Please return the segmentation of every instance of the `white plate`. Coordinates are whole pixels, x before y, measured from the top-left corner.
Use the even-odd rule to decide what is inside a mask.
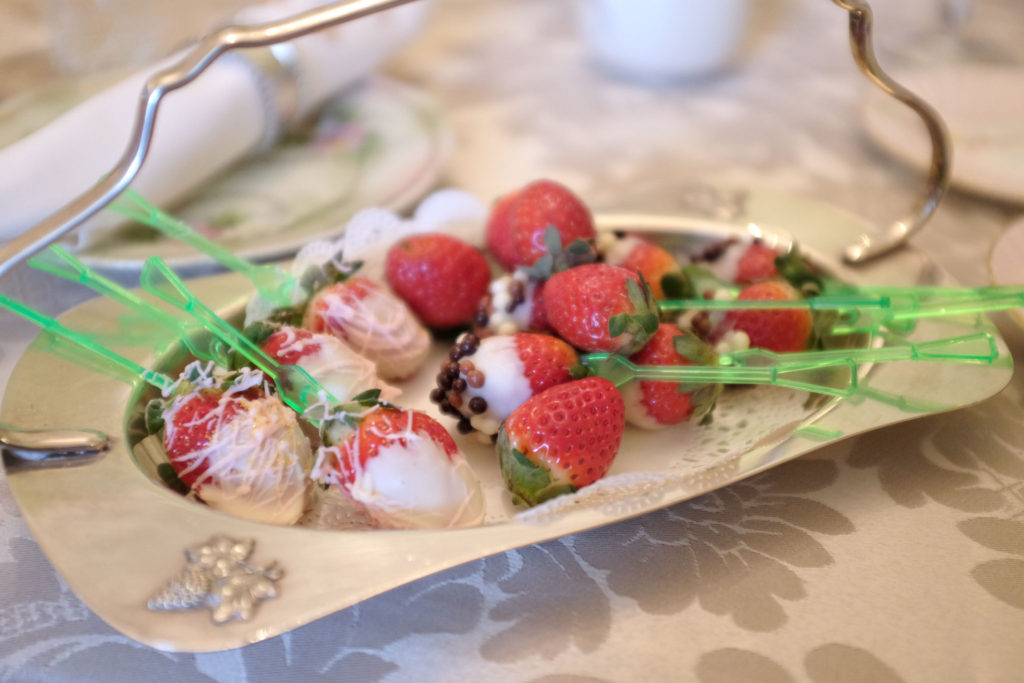
[[[1024,217],[1020,217],[1010,224],[1004,233],[994,244],[989,260],[990,273],[994,285],[1024,285]],[[1019,308],[1010,312],[1018,322],[1024,325],[1024,308]]]
[[[1008,202],[1024,203],[1024,66],[958,64],[911,71],[898,76],[901,82],[935,108],[946,123],[951,135],[953,150],[951,182],[955,186],[974,193]],[[932,149],[923,125],[914,112],[875,87],[866,93],[861,111],[863,125],[873,140],[894,156],[918,168],[927,169]]]
[[[397,211],[408,209],[436,184],[452,151],[452,135],[436,103],[418,89],[378,76],[360,84],[333,100],[306,134],[294,134],[278,143],[275,147],[216,180],[171,213],[211,239],[250,260],[267,260],[292,254],[309,241],[334,237],[342,232],[348,219],[362,207],[377,206]],[[138,225],[128,225],[79,254],[86,264],[110,271],[138,272],[147,257],[158,254],[179,270],[211,265],[210,259],[185,244]]]
[[[777,422],[763,423],[759,432],[745,427],[742,412],[721,416],[704,432],[688,425],[653,433],[630,429],[608,480],[518,516],[502,492],[493,451],[468,437],[460,441],[482,481],[488,498],[488,524],[477,528],[421,531],[324,531],[266,525],[234,517],[189,501],[150,480],[135,462],[129,448],[128,426],[143,391],[89,372],[47,353],[42,336],[21,358],[9,381],[0,420],[27,427],[90,426],[114,435],[113,447],[102,457],[68,468],[31,469],[5,458],[10,488],[40,547],[77,595],[104,620],[133,639],[166,650],[205,651],[232,648],[272,637],[410,581],[471,560],[610,523],[688,499],[775,466],[829,442],[933,412],[965,406],[997,393],[1010,379],[1013,367],[1004,345],[998,340],[1001,358],[993,365],[895,363],[874,367],[862,381],[879,400],[837,401],[816,409],[803,407],[807,395],[773,388],[745,390],[749,407],[761,402],[779,409]],[[909,248],[856,272],[843,268],[836,258],[842,247],[866,228],[860,219],[825,204],[756,192],[749,197],[747,216],[735,224],[680,217],[603,216],[603,228],[632,228],[674,239],[681,234],[707,239],[758,230],[783,242],[794,237],[817,259],[851,282],[952,284],[925,256]],[[275,560],[286,570],[276,599],[263,602],[250,621],[215,625],[205,611],[150,612],[145,602],[184,566],[184,550],[217,535],[256,540],[253,562],[263,565]],[[228,275],[193,281],[200,298],[226,315],[237,314],[251,287],[238,276]],[[62,316],[65,324],[75,328],[110,331],[117,324],[120,308],[96,299]],[[436,369],[428,366],[406,386],[402,404],[432,411],[426,396]],[[962,324],[940,323],[918,326],[922,337],[935,338],[975,331],[974,321]],[[143,364],[166,362],[141,349],[121,350]],[[755,409],[758,421],[771,413]]]

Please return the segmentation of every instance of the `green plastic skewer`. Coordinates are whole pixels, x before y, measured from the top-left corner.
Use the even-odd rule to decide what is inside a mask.
[[[757,348],[725,354],[719,356],[719,363],[725,365],[737,365],[746,367],[792,363],[809,363],[839,359],[848,359],[856,363],[871,363],[901,361],[922,361],[991,364],[999,358],[999,350],[993,335],[985,331],[954,337],[915,343],[901,343],[874,348],[851,348],[785,353],[779,353]],[[975,349],[979,344],[984,345],[984,350]]]
[[[297,279],[272,265],[257,265],[236,255],[228,249],[202,236],[185,223],[174,218],[148,202],[132,190],[127,189],[109,205],[111,209],[131,219],[151,227],[174,239],[180,240],[207,255],[225,267],[238,273],[250,280],[261,296],[279,306],[289,306],[293,304],[293,295],[299,284]]]
[[[282,400],[293,409],[316,422],[307,412],[310,407],[324,402],[339,403],[337,399],[299,366],[278,363],[244,335],[218,316],[195,297],[180,278],[158,257],[151,257],[145,263],[140,277],[143,289],[191,315],[210,332],[237,351],[275,382]]]
[[[191,354],[203,360],[212,361],[222,366],[226,366],[227,360],[224,353],[201,346],[193,337],[192,332],[196,327],[159,309],[135,293],[92,270],[60,245],[53,245],[28,261],[30,265],[35,268],[84,285],[105,296],[130,308],[149,320],[174,331]]]
[[[659,300],[658,304],[662,311],[709,310],[779,310],[806,309],[814,311],[835,310],[840,311],[857,310],[873,315],[877,313],[884,320],[902,320],[914,318],[943,316],[967,313],[978,313],[1024,306],[1024,287],[1018,286],[980,288],[972,292],[958,291],[948,298],[937,295],[934,301],[924,298],[910,288],[902,292],[891,289],[886,294],[871,296],[858,292],[848,294],[824,295],[792,300],[686,299]]]
[[[587,354],[580,359],[583,364],[619,387],[634,381],[667,381],[692,384],[717,384],[771,385],[848,398],[857,392],[857,364],[851,360],[843,358],[807,363],[782,363],[771,366],[748,367],[738,366],[670,366],[638,365],[621,356],[602,352]],[[814,374],[831,370],[843,370],[843,384],[839,386],[824,383],[815,379]]]
[[[51,334],[68,341],[104,360],[126,370],[162,391],[169,391],[175,383],[170,377],[144,367],[95,342],[86,334],[67,328],[54,319],[0,293],[0,306],[32,322]]]

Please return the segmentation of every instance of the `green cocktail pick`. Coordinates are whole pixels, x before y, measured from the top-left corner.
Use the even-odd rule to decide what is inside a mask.
[[[53,245],[28,261],[32,267],[86,286],[98,293],[122,304],[139,314],[143,318],[175,333],[189,352],[197,358],[213,362],[222,367],[227,367],[229,363],[227,351],[215,337],[204,343],[195,333],[199,328],[158,308],[135,293],[91,269],[61,246]]]
[[[316,419],[308,413],[310,407],[328,402],[334,404],[340,402],[324,388],[301,367],[279,363],[267,354],[262,349],[207,307],[192,294],[181,279],[158,257],[151,257],[145,262],[140,278],[143,289],[194,317],[204,328],[237,351],[271,379],[277,387],[281,399],[289,406],[315,423]]]
[[[663,381],[687,384],[718,384],[771,385],[842,397],[852,396],[857,390],[857,363],[847,358],[836,358],[807,362],[775,362],[771,364],[747,367],[736,365],[729,366],[673,365],[639,365],[620,355],[600,352],[587,354],[580,361],[598,375],[621,387],[633,381]]]
[[[176,381],[161,373],[148,369],[137,363],[128,359],[98,343],[86,334],[66,327],[54,319],[41,313],[22,303],[0,294],[0,306],[32,322],[51,334],[73,344],[106,363],[122,370],[126,370],[133,375],[142,379],[163,392],[170,391]],[[119,379],[116,375],[111,375]]]
[[[257,265],[236,255],[226,248],[202,236],[185,223],[169,215],[147,201],[134,191],[127,189],[108,206],[124,216],[153,228],[172,238],[182,241],[210,257],[225,267],[238,273],[249,279],[262,297],[281,307],[291,306],[294,302],[296,291],[300,286],[297,279],[272,265]],[[300,292],[300,296],[304,297],[306,293]]]
[[[756,348],[719,355],[719,364],[752,367],[770,365],[781,366],[790,363],[811,363],[842,359],[848,359],[859,364],[901,361],[919,361],[991,364],[999,358],[999,350],[993,335],[986,331],[953,337],[914,343],[889,336],[888,341],[896,343],[875,348],[851,348],[780,353]]]

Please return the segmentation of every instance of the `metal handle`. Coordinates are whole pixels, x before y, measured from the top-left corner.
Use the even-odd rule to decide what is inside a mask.
[[[881,89],[912,109],[924,122],[931,140],[932,155],[924,192],[905,217],[892,223],[882,236],[861,235],[857,242],[844,249],[843,260],[851,265],[859,265],[889,253],[902,246],[925,225],[937,207],[948,185],[951,162],[951,146],[947,129],[936,111],[928,104],[883,72],[876,61],[872,41],[872,12],[867,2],[862,0],[834,0],[835,4],[850,12],[849,29],[851,48],[855,62],[864,74]]]
[[[259,48],[295,39],[316,31],[415,1],[411,0],[349,0],[319,8],[278,21],[252,26],[228,26],[207,36],[176,64],[159,72],[147,80],[139,99],[134,127],[126,150],[117,165],[95,185],[65,206],[0,249],[0,278],[14,266],[63,236],[102,209],[123,191],[137,175],[148,152],[159,104],[167,93],[187,85],[223,54],[239,48]]]
[[[295,39],[316,31],[417,0],[349,0],[319,8],[275,22],[252,26],[233,26],[224,28],[206,37],[176,64],[152,76],[143,88],[138,105],[134,127],[127,148],[118,164],[98,183],[48,218],[14,239],[0,250],[0,278],[16,265],[60,238],[102,209],[127,188],[138,172],[148,152],[159,104],[165,94],[188,84],[224,53],[237,49],[265,47]],[[872,15],[868,3],[863,0],[832,0],[850,13],[851,48],[856,62],[869,79],[889,94],[911,107],[923,119],[931,137],[933,154],[925,192],[907,217],[890,225],[884,239],[865,235],[844,251],[844,259],[851,264],[859,264],[887,253],[900,246],[924,225],[935,209],[948,183],[950,158],[948,133],[936,112],[926,103],[886,75],[876,63],[871,40]]]

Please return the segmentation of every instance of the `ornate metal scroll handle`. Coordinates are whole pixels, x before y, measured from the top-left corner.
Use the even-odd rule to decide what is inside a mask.
[[[13,240],[0,250],[0,278],[14,266],[63,236],[102,209],[124,190],[136,176],[148,152],[159,103],[167,93],[187,85],[224,53],[241,48],[258,48],[289,41],[317,31],[411,2],[416,0],[348,0],[319,8],[274,22],[251,26],[229,26],[209,35],[187,53],[179,62],[149,78],[139,98],[134,126],[126,149],[117,165],[99,182],[55,213]]]
[[[930,137],[932,154],[925,190],[906,217],[891,224],[882,236],[861,235],[857,242],[844,249],[843,258],[848,264],[858,265],[886,254],[904,245],[910,237],[923,227],[937,207],[948,185],[951,161],[951,145],[946,127],[935,110],[920,98],[890,78],[877,64],[872,43],[872,11],[865,0],[832,0],[850,13],[849,29],[852,52],[856,63],[865,75],[881,89],[915,111],[923,121]]]

